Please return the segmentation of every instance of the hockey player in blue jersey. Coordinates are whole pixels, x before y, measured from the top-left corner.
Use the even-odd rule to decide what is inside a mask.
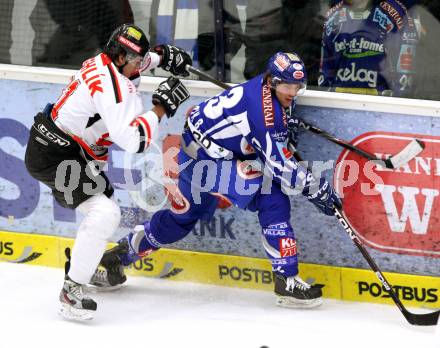
[[[336,3],[327,13],[323,31],[319,85],[340,92],[394,96],[411,96],[414,89],[413,82],[415,71],[416,46],[418,41],[418,34],[414,22],[406,5],[410,1],[388,0],[384,1],[368,0],[343,0]]]
[[[319,306],[322,302],[322,291],[320,286],[308,284],[298,276],[298,258],[295,236],[290,221],[291,209],[289,195],[295,190],[305,196],[327,215],[333,215],[333,205],[341,206],[341,201],[329,183],[323,178],[314,178],[306,167],[300,165],[289,150],[288,144],[290,136],[288,126],[295,103],[296,96],[306,89],[306,73],[304,65],[298,55],[291,53],[277,53],[269,59],[266,73],[253,78],[199,104],[190,111],[182,138],[178,160],[181,167],[178,184],[178,196],[169,209],[157,211],[150,220],[136,227],[133,232],[121,239],[116,247],[107,251],[100,264],[106,269],[96,271],[92,284],[100,286],[115,285],[126,281],[123,268],[163,246],[180,240],[189,234],[199,219],[210,219],[215,211],[219,193],[237,207],[257,212],[262,231],[263,246],[271,262],[275,281],[275,290],[278,305],[303,308]]]

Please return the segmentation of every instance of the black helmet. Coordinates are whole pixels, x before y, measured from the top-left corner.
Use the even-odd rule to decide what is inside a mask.
[[[142,30],[138,26],[131,24],[124,24],[120,26],[113,32],[103,50],[104,53],[109,56],[112,61],[116,59],[119,54],[123,53],[124,55],[128,53],[139,55],[143,57],[148,51],[150,47],[149,42],[146,36]]]

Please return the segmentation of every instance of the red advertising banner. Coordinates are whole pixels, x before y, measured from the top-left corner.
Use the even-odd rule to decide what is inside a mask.
[[[382,251],[403,254],[440,257],[440,137],[430,136],[419,134],[406,134],[383,132],[371,132],[360,135],[350,143],[383,159],[398,153],[414,138],[422,140],[426,146],[422,153],[400,168],[396,169],[389,169],[367,160],[348,150],[344,150],[338,158],[334,178],[334,184],[338,191],[343,197],[345,214],[363,242],[372,247]]]

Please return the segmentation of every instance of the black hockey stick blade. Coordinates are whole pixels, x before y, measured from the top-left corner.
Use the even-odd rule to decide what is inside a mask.
[[[344,215],[341,209],[335,206],[334,208],[334,214],[349,236],[361,253],[384,287],[388,291],[391,298],[409,323],[413,325],[424,326],[433,326],[437,325],[439,319],[440,311],[423,314],[415,314],[410,312],[406,309],[397,295],[381,271],[376,263],[363,245],[350,224]]]
[[[404,311],[402,311],[402,312],[409,323],[413,325],[424,326],[433,326],[437,325],[439,318],[440,314],[440,310],[434,312],[423,314],[417,314],[411,313],[406,310]]]

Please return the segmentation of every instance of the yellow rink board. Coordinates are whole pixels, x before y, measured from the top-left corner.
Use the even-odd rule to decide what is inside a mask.
[[[128,274],[234,287],[272,291],[273,283],[270,262],[265,259],[168,249],[164,248],[133,264],[128,270]],[[313,278],[317,283],[326,285],[323,289],[324,297],[352,301],[388,303],[393,303],[388,294],[383,288],[375,274],[370,270],[359,269],[312,264],[300,264],[300,274],[303,279]],[[0,261],[55,267],[63,267],[65,259],[64,248],[73,246],[73,239],[54,236],[8,232],[0,231]],[[399,297],[405,305],[416,307],[439,308],[440,304],[439,298],[440,278],[434,277],[392,273],[384,273],[388,280],[393,286]]]

